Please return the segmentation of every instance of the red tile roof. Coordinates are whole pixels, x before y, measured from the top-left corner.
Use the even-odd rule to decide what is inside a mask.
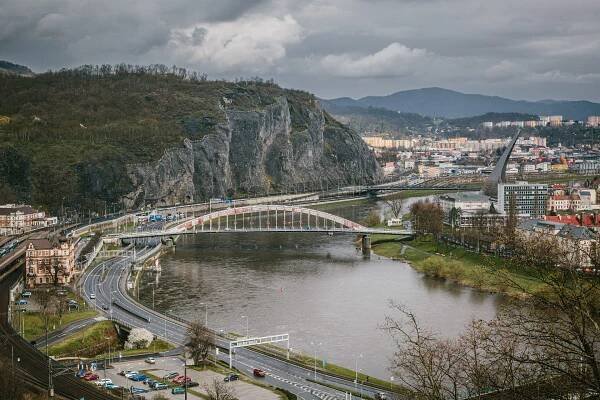
[[[583,214],[581,215],[567,215],[549,216],[545,216],[544,219],[548,221],[563,223],[568,224],[585,226],[592,227],[596,226],[600,228],[600,214]]]

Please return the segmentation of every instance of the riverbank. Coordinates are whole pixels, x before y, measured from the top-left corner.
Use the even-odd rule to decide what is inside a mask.
[[[488,292],[505,294],[515,298],[523,298],[527,295],[522,291],[517,290],[508,283],[511,281],[517,282],[529,292],[535,292],[543,290],[543,284],[535,278],[516,271],[507,269],[501,258],[491,255],[472,252],[460,247],[439,243],[430,238],[421,238],[401,242],[388,235],[374,235],[372,239],[374,243],[372,250],[376,255],[407,262],[416,270],[432,277],[445,279],[466,286]]]

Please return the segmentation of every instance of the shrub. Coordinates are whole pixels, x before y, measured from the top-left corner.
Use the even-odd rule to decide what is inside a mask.
[[[147,330],[143,328],[133,328],[131,331],[125,344],[125,349],[141,349],[148,348],[152,342],[154,338],[153,334]]]

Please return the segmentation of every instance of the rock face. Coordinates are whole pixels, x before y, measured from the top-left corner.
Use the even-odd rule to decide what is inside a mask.
[[[293,188],[314,188],[322,186],[363,182],[372,182],[380,176],[380,169],[372,154],[359,136],[327,115],[316,100],[309,106],[291,105],[286,96],[281,96],[273,103],[259,110],[243,110],[224,108],[225,122],[216,126],[215,132],[195,141],[185,139],[182,148],[167,149],[156,163],[128,165],[127,172],[135,189],[122,199],[127,207],[143,204],[162,205],[205,200],[209,198],[245,194],[262,194],[277,190],[289,190]]]

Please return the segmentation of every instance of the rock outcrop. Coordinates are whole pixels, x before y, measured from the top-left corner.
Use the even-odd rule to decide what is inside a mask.
[[[315,187],[373,181],[379,177],[380,169],[371,152],[357,134],[340,124],[323,111],[316,100],[308,106],[303,104],[290,104],[286,96],[279,96],[274,103],[257,110],[241,110],[222,106],[226,121],[216,126],[215,131],[198,140],[185,140],[181,148],[168,149],[156,163],[128,165],[127,172],[135,189],[122,199],[127,207],[143,204],[163,205],[204,200],[213,197],[230,196],[236,194],[262,194],[277,190],[287,190],[300,187]],[[291,115],[292,107],[295,113]]]

